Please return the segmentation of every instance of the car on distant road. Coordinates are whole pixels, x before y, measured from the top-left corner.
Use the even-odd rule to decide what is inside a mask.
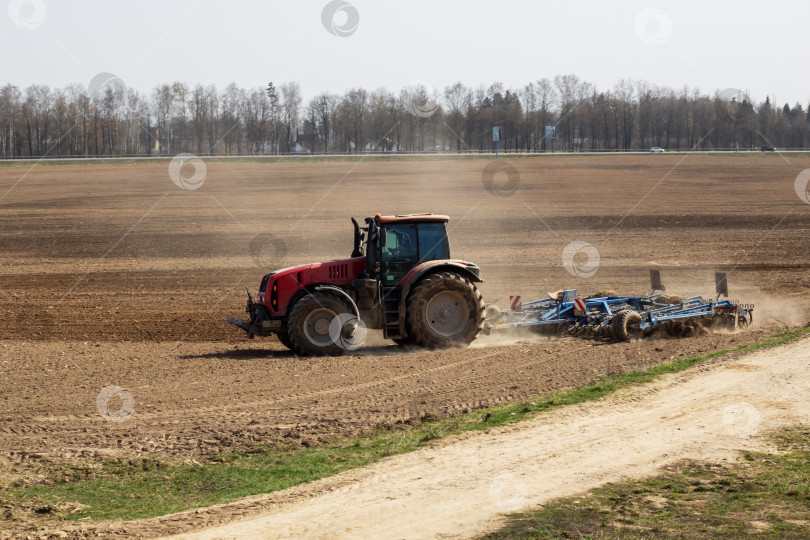
[[[661,153],[666,152],[666,150],[662,148],[655,146],[657,147],[652,147],[650,150],[650,152],[655,153]]]
[[[764,152],[775,152],[775,148],[771,145],[766,145],[768,144],[761,146],[761,151]]]

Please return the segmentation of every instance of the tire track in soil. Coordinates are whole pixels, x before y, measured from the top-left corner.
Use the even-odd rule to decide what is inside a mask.
[[[342,387],[288,395],[277,398],[240,404],[236,409],[257,408],[264,408],[271,405],[280,404],[336,394],[359,391],[380,386],[393,382],[399,382],[411,378],[444,371],[496,355],[498,353],[491,353],[484,356],[462,360],[454,363],[444,365],[386,379]],[[198,414],[208,414],[220,412],[223,408],[211,406],[177,410],[169,412],[151,413],[138,413],[139,419],[148,420],[156,420],[162,417],[175,415],[179,413]],[[31,420],[52,423],[57,423],[75,420],[95,420],[98,415],[92,414],[79,415],[35,417]]]
[[[227,393],[212,395],[209,405],[182,407],[164,399],[174,393],[166,388],[177,381],[152,381],[157,402],[138,396],[134,416],[127,422],[111,423],[99,415],[92,406],[81,413],[29,416],[24,407],[8,407],[0,421],[0,432],[4,433],[0,451],[15,452],[35,447],[55,455],[83,448],[152,455],[207,454],[223,449],[235,449],[280,436],[303,440],[334,436],[356,436],[384,422],[409,423],[426,416],[439,417],[581,385],[604,373],[640,368],[658,362],[660,345],[665,342],[668,353],[689,354],[736,339],[728,336],[707,336],[690,340],[607,344],[566,338],[552,343],[523,341],[516,344],[435,352],[417,351],[382,358],[368,355],[322,359],[300,375],[307,390],[235,402]],[[345,361],[368,366],[384,361],[383,368],[354,373],[356,381],[334,388],[332,369]],[[300,368],[301,358],[277,358],[279,371],[291,364]],[[156,353],[172,344],[142,344]],[[385,372],[394,375],[369,380]],[[739,335],[753,340],[758,334]],[[182,345],[177,354],[188,354]],[[258,394],[273,390],[259,389]],[[194,370],[193,364],[183,369]],[[100,382],[89,387],[103,386]]]
[[[198,430],[199,418],[205,417],[209,424],[237,424],[236,419],[250,415],[252,420],[265,418],[274,419],[279,429],[315,427],[325,422],[339,420],[345,424],[363,426],[366,422],[365,417],[352,415],[344,412],[368,410],[369,404],[376,403],[376,408],[383,409],[387,403],[394,406],[386,409],[394,413],[393,420],[410,420],[418,416],[418,411],[414,414],[414,407],[401,407],[398,403],[407,402],[416,396],[428,393],[436,397],[452,396],[462,383],[452,380],[442,384],[433,383],[421,388],[386,394],[379,396],[363,392],[371,388],[387,386],[409,379],[426,377],[472,363],[478,363],[498,355],[499,350],[468,359],[381,380],[312,392],[292,394],[278,398],[244,403],[224,410],[220,407],[201,407],[177,410],[169,412],[138,414],[138,422],[151,421],[159,424],[160,428],[179,432],[184,427]],[[34,417],[30,423],[1,431],[23,436],[57,432],[54,424],[66,425],[74,421],[99,424],[98,414]],[[329,395],[358,394],[363,398],[351,397],[330,401],[330,407],[339,412],[331,413],[313,411],[312,406],[292,406],[291,402],[309,400]],[[487,374],[472,376],[466,374],[464,382],[489,381],[488,384],[466,384],[466,391],[472,393],[499,384],[500,380]],[[549,362],[551,358],[523,364],[500,372],[498,377],[508,379],[512,373],[521,371],[531,366]],[[492,402],[459,402],[451,400],[445,409],[467,409],[483,406]],[[74,427],[74,432],[82,432],[87,427]],[[264,414],[257,415],[252,412],[258,409],[265,410]],[[496,404],[503,399],[495,399]]]

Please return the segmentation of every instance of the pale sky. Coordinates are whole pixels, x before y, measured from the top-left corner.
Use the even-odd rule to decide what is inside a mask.
[[[559,74],[574,74],[606,91],[624,77],[679,89],[686,85],[711,93],[731,88],[749,92],[756,102],[775,95],[777,105],[810,102],[810,71],[808,67],[810,4],[806,1],[624,1],[436,0],[428,1],[354,0],[333,4],[323,0],[218,2],[210,0],[140,1],[108,0],[2,0],[7,9],[0,12],[0,84],[63,86],[73,82],[87,86],[96,73],[107,72],[119,76],[127,86],[148,94],[156,84],[177,81],[225,86],[231,82],[247,88],[297,80],[306,99],[322,91],[341,93],[352,87],[397,90],[417,81],[440,90],[458,80],[471,87],[500,81],[509,89]],[[335,14],[324,22],[323,11],[330,6]]]

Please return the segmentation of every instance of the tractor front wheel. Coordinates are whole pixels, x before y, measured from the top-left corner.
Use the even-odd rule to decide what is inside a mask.
[[[338,345],[330,334],[329,327],[333,320],[342,314],[350,313],[350,309],[345,303],[334,295],[320,292],[315,292],[305,296],[296,302],[291,311],[288,320],[288,327],[287,338],[293,351],[300,355],[307,356],[340,355],[345,350]]]
[[[295,350],[287,332],[277,332],[277,337],[282,344],[287,348],[293,351]]]
[[[408,297],[405,322],[408,338],[416,345],[427,348],[437,348],[470,344],[482,330],[484,319],[484,302],[480,293],[472,282],[458,274],[447,272],[440,272],[424,278],[413,288]]]

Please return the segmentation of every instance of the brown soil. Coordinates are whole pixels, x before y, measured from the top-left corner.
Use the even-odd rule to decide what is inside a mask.
[[[205,185],[196,191],[183,191],[170,182],[165,161],[130,165],[4,167],[0,169],[0,483],[23,479],[42,461],[93,460],[105,455],[197,456],[286,436],[310,445],[330,436],[362,433],[382,422],[409,422],[426,415],[445,415],[581,384],[601,374],[635,369],[679,356],[749,343],[775,328],[807,322],[810,293],[810,207],[797,199],[792,186],[797,174],[810,166],[808,158],[670,156],[553,157],[510,160],[520,174],[519,190],[511,197],[492,196],[480,182],[485,160],[308,163],[209,163]],[[351,249],[350,216],[429,211],[450,214],[453,255],[478,263],[487,282],[480,286],[486,301],[506,306],[510,294],[521,294],[524,302],[567,287],[588,295],[607,288],[626,294],[648,291],[648,268],[659,268],[668,292],[713,295],[715,270],[728,271],[732,298],[755,305],[755,328],[739,334],[709,333],[695,338],[652,340],[621,344],[509,334],[481,338],[471,348],[446,351],[403,350],[373,334],[366,347],[352,356],[308,359],[293,357],[275,338],[251,341],[224,320],[244,312],[246,284],[254,292],[264,272],[293,264],[348,256]],[[563,267],[562,249],[572,241],[587,241],[599,250],[600,264],[593,278],[576,277]],[[108,386],[122,387],[134,397],[134,412],[121,423],[99,415],[96,398]]]

